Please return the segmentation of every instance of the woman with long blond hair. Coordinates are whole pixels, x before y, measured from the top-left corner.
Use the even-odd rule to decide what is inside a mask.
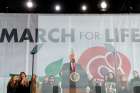
[[[17,76],[12,76],[8,83],[7,88],[7,93],[18,93],[17,90],[18,84],[17,80]]]
[[[37,76],[34,74],[31,79],[30,84],[30,93],[39,93],[39,83],[37,81]]]

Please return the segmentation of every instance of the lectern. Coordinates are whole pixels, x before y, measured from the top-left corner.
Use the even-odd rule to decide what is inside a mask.
[[[79,63],[78,65],[77,63],[76,68],[76,72],[71,72],[70,69],[67,69],[71,67],[67,64],[64,64],[64,66],[62,68],[62,73],[64,74],[61,75],[62,81],[62,89],[63,93],[86,93],[86,88],[88,85],[88,79],[87,74],[82,68]]]

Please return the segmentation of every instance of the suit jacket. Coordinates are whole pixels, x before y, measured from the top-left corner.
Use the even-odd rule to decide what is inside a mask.
[[[56,84],[52,86],[51,85],[47,83],[43,83],[42,86],[41,93],[61,93],[61,91],[60,87]]]
[[[65,63],[62,67],[61,72],[62,84],[62,88],[75,88],[73,87],[80,88],[86,88],[84,87],[88,86],[88,79],[87,74],[81,66],[80,64],[76,63],[76,72],[80,74],[80,80],[77,82],[76,83],[71,81],[69,78],[70,74],[72,71],[70,61],[69,63]]]

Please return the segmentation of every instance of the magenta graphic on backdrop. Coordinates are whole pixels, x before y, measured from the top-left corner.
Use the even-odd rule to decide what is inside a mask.
[[[78,61],[81,65],[87,72],[90,77],[94,77],[96,79],[103,79],[105,75],[109,72],[114,72],[116,71],[120,73],[120,74],[124,74],[128,76],[129,76],[131,69],[131,65],[129,59],[122,53],[118,51],[114,53],[109,51],[104,47],[94,47],[86,49],[80,57]]]

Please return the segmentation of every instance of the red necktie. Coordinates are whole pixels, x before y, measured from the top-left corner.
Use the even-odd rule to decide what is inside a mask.
[[[72,63],[72,71],[75,72],[76,71],[76,67],[75,63]]]

